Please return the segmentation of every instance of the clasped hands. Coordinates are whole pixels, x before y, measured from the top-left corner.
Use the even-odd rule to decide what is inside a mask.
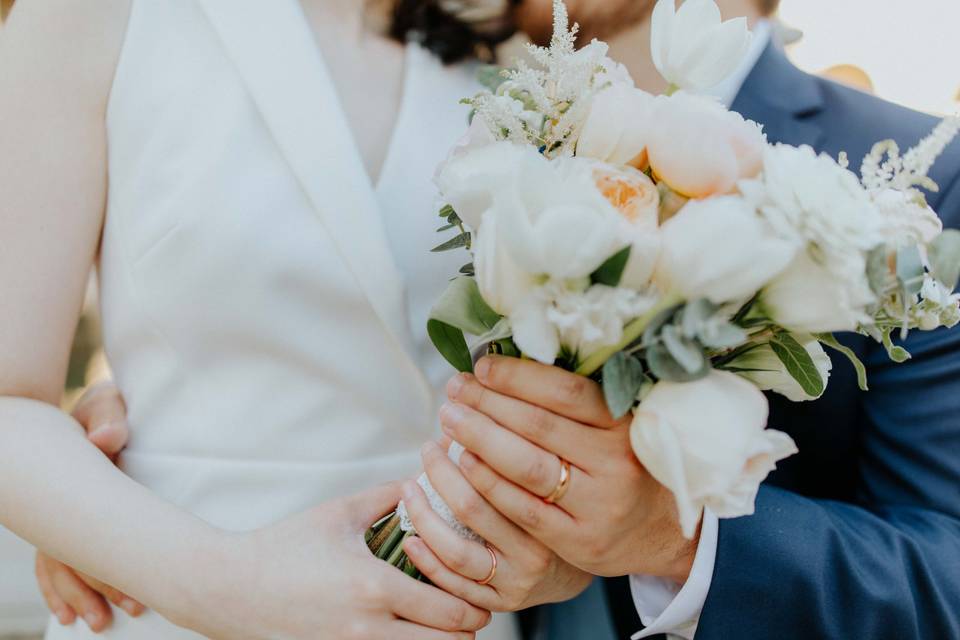
[[[629,419],[614,420],[607,410],[600,386],[586,378],[531,361],[492,356],[479,361],[474,375],[458,374],[447,385],[448,400],[439,414],[445,438],[423,447],[423,465],[432,483],[460,521],[484,538],[486,545],[460,538],[431,509],[421,489],[412,480],[402,486],[402,496],[420,537],[409,538],[404,546],[410,559],[436,586],[478,608],[489,611],[511,611],[576,597],[594,576],[655,575],[683,583],[690,572],[697,544],[682,537],[672,495],[640,465],[629,445]],[[96,632],[109,625],[111,614],[107,599],[137,617],[144,608],[134,600],[39,553],[36,572],[47,602],[63,623],[69,623],[79,613]],[[90,431],[90,440],[109,455],[115,455],[126,439],[124,407],[117,391],[108,386],[90,394],[74,416]],[[445,453],[451,439],[467,448],[456,466]],[[562,481],[562,496],[550,503]]]

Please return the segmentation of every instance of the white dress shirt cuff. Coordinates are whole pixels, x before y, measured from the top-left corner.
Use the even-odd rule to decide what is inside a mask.
[[[718,532],[718,519],[711,511],[705,510],[696,554],[690,575],[682,587],[674,582],[663,578],[641,575],[630,575],[631,591],[635,606],[645,629],[634,634],[631,640],[637,640],[659,634],[666,634],[670,637],[692,640],[711,585],[717,550]]]

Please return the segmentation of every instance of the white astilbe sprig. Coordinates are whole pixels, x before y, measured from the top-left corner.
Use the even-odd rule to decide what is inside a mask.
[[[579,132],[588,114],[592,99],[598,90],[613,82],[630,80],[627,73],[607,57],[608,45],[595,40],[580,50],[576,49],[578,25],[570,25],[568,12],[562,0],[554,0],[554,32],[549,47],[527,45],[532,64],[518,61],[515,68],[502,72],[503,80],[494,93],[486,92],[468,101],[497,138],[527,143],[535,146],[549,157],[572,155]]]
[[[922,199],[919,187],[934,192],[938,191],[938,186],[927,174],[937,159],[960,132],[960,117],[952,116],[944,119],[939,123],[932,133],[902,156],[899,147],[893,140],[878,142],[864,159],[861,169],[862,182],[869,191],[878,192],[888,189],[909,193]]]

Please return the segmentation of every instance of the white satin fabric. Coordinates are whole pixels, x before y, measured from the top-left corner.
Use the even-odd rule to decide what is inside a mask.
[[[109,199],[100,268],[104,339],[109,359],[128,406],[132,437],[121,464],[128,474],[168,500],[227,530],[251,530],[332,498],[418,472],[420,444],[436,434],[436,409],[450,370],[429,344],[425,328],[427,311],[466,256],[428,253],[439,240],[432,172],[467,124],[457,99],[476,93],[471,68],[444,68],[415,45],[408,48],[403,104],[378,185],[370,183],[311,31],[296,0],[135,0],[108,111]],[[47,639],[95,638],[184,640],[197,637],[150,613],[135,622],[119,611],[109,632],[93,637],[81,622],[68,629],[52,623]],[[517,637],[510,618],[502,617],[482,639],[509,640]]]

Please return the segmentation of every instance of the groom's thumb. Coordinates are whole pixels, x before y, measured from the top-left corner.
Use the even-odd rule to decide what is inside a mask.
[[[402,482],[394,481],[374,488],[348,498],[344,506],[350,518],[351,522],[356,528],[365,530],[381,518],[395,509],[400,500]]]

